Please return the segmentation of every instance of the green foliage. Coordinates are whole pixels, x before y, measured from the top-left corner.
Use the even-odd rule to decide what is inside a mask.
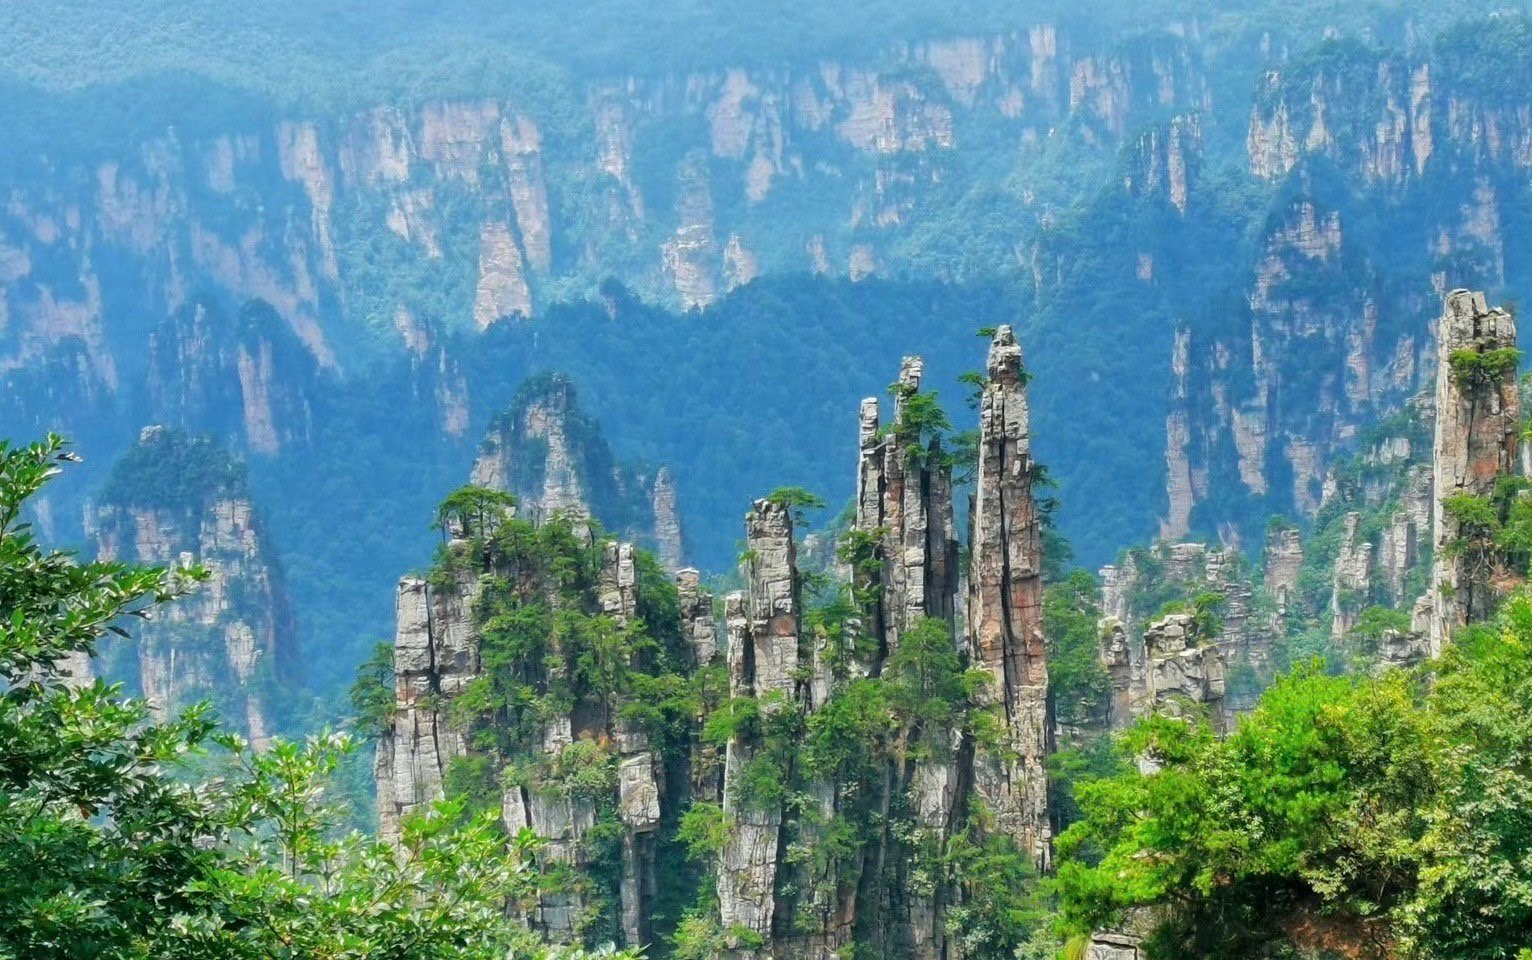
[[[1520,358],[1520,351],[1514,348],[1503,348],[1481,351],[1470,348],[1463,348],[1452,352],[1449,357],[1449,364],[1454,382],[1464,388],[1498,384],[1509,376],[1513,376]]]
[[[697,801],[692,804],[681,817],[677,837],[686,849],[689,856],[696,860],[709,863],[722,850],[728,839],[728,831],[721,804],[705,801]]]
[[[1335,923],[1374,927],[1404,957],[1509,958],[1532,936],[1532,868],[1523,855],[1532,833],[1532,608],[1532,597],[1517,595],[1492,626],[1467,631],[1437,666],[1437,679],[1426,686],[1398,671],[1375,679],[1331,677],[1310,666],[1280,680],[1227,740],[1217,740],[1206,729],[1168,720],[1147,721],[1127,737],[1127,750],[1154,757],[1161,769],[1148,775],[1133,771],[1079,786],[1083,819],[1062,835],[1059,879],[1065,923],[1079,932],[1113,923],[1125,909],[1154,905],[1161,911],[1160,948],[1184,957],[1227,956],[1282,940],[1307,918],[1324,912]]]
[[[350,689],[350,700],[354,714],[353,727],[362,737],[374,741],[390,728],[396,704],[394,661],[394,644],[386,641],[375,645],[371,656],[358,667],[356,678]]]
[[[1110,681],[1101,662],[1099,621],[1102,615],[1095,578],[1086,571],[1076,570],[1065,579],[1046,587],[1043,602],[1044,635],[1048,644],[1047,661],[1050,688],[1059,720],[1065,724],[1080,724],[1101,716],[1110,687]]]
[[[960,880],[966,894],[961,903],[949,908],[949,932],[962,944],[964,955],[979,957],[1010,957],[1050,926],[1052,919],[1049,901],[1041,894],[1030,854],[1020,849],[1012,838],[993,832],[963,831],[954,837],[944,858],[946,872]]]
[[[787,509],[792,516],[795,527],[803,526],[808,510],[823,510],[828,505],[823,498],[802,487],[790,486],[777,487],[763,499],[773,504]]]
[[[1509,476],[1499,478],[1495,489],[1489,497],[1460,492],[1443,497],[1442,504],[1445,515],[1455,526],[1455,535],[1441,546],[1446,554],[1462,563],[1472,578],[1485,579],[1507,574],[1519,578],[1525,578],[1532,553],[1532,501],[1528,501],[1527,492],[1532,482],[1522,477]]]
[[[216,736],[205,705],[167,721],[152,721],[147,703],[124,698],[116,685],[70,682],[59,666],[68,658],[92,655],[99,638],[175,599],[200,573],[77,562],[67,554],[42,548],[19,518],[26,503],[71,459],[58,437],[22,449],[0,445],[0,654],[0,955],[55,960],[102,957],[248,960],[385,956],[409,960],[501,960],[510,954],[540,957],[550,954],[519,918],[542,882],[535,866],[536,839],[529,832],[507,839],[498,827],[498,811],[475,817],[453,803],[403,822],[400,847],[340,830],[346,814],[329,785],[350,745],[346,737],[327,733],[302,744],[280,741],[258,754],[234,736]],[[220,775],[199,780],[193,759],[215,766]]]
[[[455,528],[470,536],[482,536],[507,516],[516,504],[515,496],[505,492],[471,485],[466,485],[455,490],[444,499],[438,508],[436,526],[444,531]]]
[[[246,469],[212,438],[193,436],[174,428],[159,428],[133,446],[115,464],[100,496],[102,504],[126,507],[145,507],[193,515],[217,498],[246,495]]]

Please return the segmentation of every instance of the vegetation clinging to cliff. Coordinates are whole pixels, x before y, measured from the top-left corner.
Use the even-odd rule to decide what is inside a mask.
[[[1225,958],[1294,936],[1322,916],[1354,942],[1389,944],[1406,957],[1511,958],[1532,939],[1532,867],[1523,856],[1532,839],[1532,596],[1523,594],[1510,602],[1494,624],[1468,629],[1437,665],[1434,682],[1397,670],[1374,679],[1330,677],[1311,664],[1280,680],[1227,740],[1217,739],[1206,726],[1152,718],[1128,734],[1126,752],[1155,758],[1161,769],[1148,775],[1134,770],[1077,788],[1084,818],[1062,835],[1060,881],[1065,922],[1080,932],[1120,922],[1127,909],[1156,906],[1164,919],[1152,943],[1164,956]]]

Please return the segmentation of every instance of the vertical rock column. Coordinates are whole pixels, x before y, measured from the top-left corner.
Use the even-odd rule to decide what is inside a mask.
[[[380,838],[397,843],[402,817],[440,798],[448,763],[467,752],[462,732],[447,721],[445,699],[458,695],[479,673],[479,639],[472,622],[472,610],[480,591],[479,579],[463,571],[449,588],[437,590],[418,576],[401,578],[396,591],[396,628],[394,658],[396,708],[391,725],[379,739],[375,760]],[[448,549],[463,550],[463,541],[455,541]]]
[[[702,588],[699,570],[686,568],[679,571],[676,576],[683,632],[691,650],[695,665],[701,671],[717,664],[721,655],[718,645],[712,595]],[[692,798],[717,804],[723,799],[722,760],[715,745],[699,735],[694,742],[689,764],[689,787]],[[706,713],[710,691],[704,691],[704,714],[697,718],[697,730],[701,729],[707,719]]]
[[[958,546],[954,531],[951,475],[936,441],[922,451],[903,417],[907,403],[920,389],[924,363],[917,357],[905,357],[898,379],[894,421],[886,437],[880,429],[878,399],[864,399],[861,407],[856,529],[865,533],[881,532],[877,607],[871,615],[882,655],[896,651],[903,636],[927,616],[953,623],[958,589]],[[947,891],[918,889],[900,869],[883,877],[879,900],[887,915],[874,934],[906,948],[918,960],[945,954],[942,914]],[[912,818],[930,846],[945,850],[957,802],[960,778],[956,762],[960,744],[953,741],[948,752],[916,762],[901,762],[892,783],[907,794]],[[877,862],[908,865],[908,851],[882,850]],[[881,672],[881,662],[866,665],[871,673]]]
[[[1304,558],[1300,531],[1295,527],[1280,526],[1268,530],[1265,549],[1263,577],[1266,591],[1275,603],[1279,625],[1285,621],[1289,606],[1295,596]]]
[[[1134,720],[1133,700],[1134,676],[1134,664],[1128,635],[1124,624],[1115,617],[1107,616],[1098,622],[1098,646],[1099,658],[1110,680],[1110,695],[1105,718],[1107,728],[1111,730],[1125,730]]]
[[[1499,477],[1514,473],[1518,463],[1519,404],[1515,362],[1497,363],[1497,351],[1513,350],[1516,345],[1514,319],[1505,310],[1488,308],[1484,294],[1460,289],[1449,293],[1438,329],[1438,358],[1433,466],[1436,479],[1436,499],[1433,510],[1434,545],[1432,586],[1433,606],[1429,638],[1431,654],[1437,655],[1457,628],[1490,615],[1495,595],[1489,572],[1451,548],[1461,535],[1457,523],[1443,507],[1444,500],[1460,493],[1483,497],[1492,493]]]
[[[1210,638],[1203,637],[1196,618],[1186,614],[1171,614],[1152,623],[1146,630],[1145,639],[1148,658],[1148,708],[1163,715],[1189,719],[1205,707],[1209,721],[1221,732],[1225,729],[1223,702],[1226,690],[1226,667],[1223,652]]]
[[[1345,636],[1355,624],[1362,609],[1366,606],[1370,587],[1374,545],[1361,536],[1360,527],[1361,515],[1351,511],[1344,517],[1342,538],[1333,568],[1331,603],[1332,625],[1332,637],[1338,639]]]
[[[799,602],[792,523],[787,507],[760,499],[746,518],[748,559],[744,569],[748,590],[728,595],[725,607],[731,698],[756,698],[762,727],[769,725],[772,715],[796,707],[799,661]],[[732,936],[746,931],[765,941],[770,938],[777,909],[776,886],[781,856],[782,806],[742,792],[744,773],[767,747],[758,731],[736,733],[726,747],[724,809],[728,838],[718,859],[717,880],[721,927]],[[733,951],[736,956],[753,956],[755,951],[741,944]]]
[[[655,893],[656,834],[661,820],[659,768],[645,733],[620,719],[609,718],[618,754],[618,815],[624,826],[620,888],[621,921],[625,942],[632,947],[647,944],[651,938],[649,919]],[[637,578],[632,544],[608,542],[604,545],[603,562],[600,578],[600,599],[603,613],[612,618],[619,629],[626,629],[637,615]]]
[[[1028,406],[1022,377],[1021,350],[1009,326],[1000,326],[995,334],[988,360],[987,381],[981,399],[978,479],[972,522],[969,628],[972,661],[991,675],[987,694],[1001,711],[1007,742],[999,752],[983,752],[976,758],[975,789],[997,819],[999,828],[1030,850],[1040,870],[1051,866],[1052,827],[1044,762],[1050,748],[1051,710],[1042,627],[1042,556],[1040,520],[1032,488]]]

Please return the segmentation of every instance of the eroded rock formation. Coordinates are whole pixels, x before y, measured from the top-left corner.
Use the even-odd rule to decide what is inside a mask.
[[[136,676],[139,689],[162,716],[206,697],[212,700],[225,720],[246,734],[258,748],[270,740],[276,722],[271,703],[276,679],[292,677],[295,636],[282,573],[246,486],[244,468],[216,444],[162,426],[144,427],[137,444],[119,463],[88,523],[100,559],[168,566],[201,566],[209,575],[192,595],[164,608],[163,615],[138,627],[134,643],[119,652],[137,661],[121,672]]]
[[[759,499],[746,519],[748,555],[743,567],[748,589],[728,595],[725,602],[731,699],[751,698],[764,718],[794,707],[799,695],[799,589],[791,513],[786,506]],[[778,906],[777,879],[781,868],[779,843],[783,816],[781,799],[753,796],[747,789],[749,769],[766,746],[757,735],[739,733],[726,746],[724,816],[729,832],[717,864],[717,887],[721,927],[726,931],[746,931],[765,943],[770,938]],[[742,956],[750,950],[733,935]]]
[[[1497,571],[1457,545],[1462,534],[1457,517],[1444,504],[1454,496],[1489,497],[1500,478],[1515,474],[1519,465],[1519,400],[1517,391],[1514,317],[1502,309],[1489,307],[1484,294],[1460,289],[1448,294],[1438,328],[1438,356],[1433,470],[1436,482],[1433,515],[1434,543],[1432,579],[1434,603],[1429,640],[1432,655],[1439,654],[1458,627],[1487,617],[1494,607],[1498,588],[1493,581]]]
[[[1052,830],[1044,761],[1051,748],[1052,722],[1042,623],[1042,544],[1040,519],[1034,494],[1028,411],[1020,348],[1010,327],[1001,325],[995,333],[987,362],[987,378],[980,400],[979,460],[975,498],[971,511],[971,568],[969,580],[968,638],[973,665],[987,671],[991,680],[986,693],[1002,711],[1005,742],[1001,752],[980,752],[974,773],[976,791],[993,814],[998,828],[1016,839],[1043,870],[1051,863]]]
[[[1205,714],[1216,730],[1225,728],[1223,701],[1226,692],[1227,674],[1223,651],[1213,639],[1205,636],[1196,617],[1186,614],[1172,614],[1150,624],[1145,634],[1148,665],[1147,674],[1147,709],[1164,715],[1189,718]]]
[[[540,518],[560,514],[571,517],[592,518],[619,536],[636,539],[654,546],[662,562],[674,571],[682,561],[682,532],[674,473],[666,466],[651,474],[616,460],[597,423],[581,408],[573,382],[563,375],[543,375],[525,383],[511,407],[492,420],[470,476],[473,484],[514,494],[523,516]]]

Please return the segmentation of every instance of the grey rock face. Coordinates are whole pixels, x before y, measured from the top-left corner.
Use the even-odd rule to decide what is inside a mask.
[[[392,722],[379,741],[375,767],[380,813],[380,836],[398,842],[402,817],[439,799],[452,761],[469,753],[469,731],[451,710],[452,701],[480,677],[482,636],[475,613],[489,576],[522,575],[506,571],[482,570],[465,555],[473,545],[459,537],[447,545],[455,559],[448,582],[406,577],[399,584],[395,649],[396,698]],[[584,869],[592,855],[586,838],[597,822],[598,798],[569,791],[558,772],[566,758],[588,764],[592,746],[614,772],[609,804],[622,826],[618,919],[623,943],[634,945],[650,942],[656,890],[657,835],[667,797],[662,765],[644,731],[622,719],[621,703],[600,703],[583,696],[566,712],[547,717],[533,737],[541,760],[556,772],[548,778],[508,778],[501,788],[501,816],[507,831],[530,829],[546,841],[539,858],[545,865]],[[601,563],[588,610],[599,611],[616,630],[626,628],[639,613],[639,580],[634,548],[627,543],[602,543]],[[580,885],[546,890],[532,908],[528,921],[554,942],[575,942],[590,923],[594,904]],[[517,587],[547,594],[553,607],[563,602],[549,584],[528,580]],[[558,680],[560,652],[554,647],[546,661],[544,683]],[[693,634],[706,634],[711,624],[693,623]],[[704,595],[692,597],[692,607],[707,606]],[[504,757],[489,755],[503,768]]]
[[[399,582],[396,595],[395,663],[396,703],[392,724],[380,739],[375,758],[380,838],[398,842],[402,817],[440,799],[448,764],[466,753],[462,732],[446,719],[445,700],[457,694],[479,674],[478,637],[470,616],[480,588],[476,579],[464,575],[450,589],[438,590],[421,578],[405,577]]]
[[[1293,527],[1279,527],[1269,531],[1265,547],[1263,578],[1267,593],[1275,601],[1279,616],[1284,617],[1296,591],[1304,557],[1300,531]]]
[[[798,696],[799,640],[799,601],[792,518],[785,506],[760,499],[746,518],[748,552],[743,571],[748,590],[728,595],[725,606],[731,697],[756,697],[763,715],[790,708]],[[747,767],[764,746],[753,737],[738,734],[727,744],[724,780],[724,816],[731,833],[718,859],[717,882],[721,924],[724,930],[745,930],[769,939],[778,907],[776,889],[779,870],[779,840],[782,827],[782,806],[744,793],[742,785]]]
[[[1340,638],[1346,635],[1355,624],[1357,616],[1366,605],[1372,578],[1373,544],[1360,536],[1360,514],[1353,512],[1345,516],[1341,545],[1334,564],[1331,605],[1332,625],[1332,636]]]
[[[1041,870],[1051,865],[1052,831],[1044,760],[1051,748],[1051,709],[1042,626],[1042,556],[1041,525],[1033,492],[1028,410],[1019,346],[1009,326],[998,327],[988,355],[987,380],[980,401],[979,465],[972,523],[968,627],[972,663],[990,674],[987,694],[1003,711],[1006,742],[1003,753],[982,752],[975,761],[975,789],[995,815],[998,827],[1031,852]]]
[[[514,494],[519,503],[521,515],[535,521],[558,514],[572,518],[595,519],[616,537],[652,544],[663,566],[671,570],[679,569],[684,554],[676,478],[668,466],[651,473],[617,461],[594,420],[581,409],[575,387],[567,377],[556,376],[528,381],[515,403],[490,423],[469,479],[472,484]]]
[[[1204,637],[1195,617],[1185,614],[1171,614],[1150,624],[1145,634],[1148,661],[1147,678],[1147,705],[1150,710],[1167,716],[1191,718],[1204,711],[1216,729],[1222,730],[1224,726],[1223,700],[1226,692],[1226,667],[1223,652],[1217,644]]]
[[[99,559],[176,567],[200,565],[209,575],[191,595],[158,610],[154,619],[137,628],[132,646],[141,693],[162,717],[200,699],[211,698],[223,716],[260,748],[270,742],[273,719],[262,675],[284,673],[295,652],[295,629],[281,572],[266,539],[261,519],[242,489],[208,490],[192,504],[158,500],[152,492],[128,502],[103,504],[95,509],[88,523]],[[174,441],[164,428],[148,427],[140,437],[140,450],[161,457],[160,446]],[[89,664],[82,661],[64,665],[74,682],[89,682]]]
[[[903,636],[927,616],[944,622],[950,634],[954,630],[959,582],[958,546],[954,528],[951,473],[935,440],[925,447],[905,416],[906,406],[919,394],[924,363],[917,357],[904,358],[897,385],[894,418],[886,433],[880,429],[879,400],[867,397],[861,404],[855,530],[878,538],[876,572],[856,574],[871,579],[859,585],[877,587],[877,603],[870,626],[881,652],[896,652]],[[885,922],[878,924],[879,945],[898,944],[918,958],[942,956],[947,951],[943,915],[952,891],[919,889],[907,880],[909,853],[892,843],[891,848],[870,853],[875,861],[886,865],[878,908]],[[939,849],[946,848],[962,779],[954,749],[921,760],[899,763],[891,782],[904,785],[917,831]],[[861,664],[863,673],[881,673],[881,662]]]
[[[1436,481],[1433,515],[1434,543],[1432,589],[1434,603],[1429,640],[1432,655],[1439,654],[1455,629],[1488,616],[1497,596],[1492,581],[1494,571],[1464,555],[1454,556],[1450,546],[1460,537],[1457,521],[1443,507],[1444,500],[1461,493],[1484,497],[1493,491],[1498,478],[1516,473],[1519,462],[1519,401],[1514,364],[1496,370],[1471,372],[1466,360],[1516,348],[1515,318],[1502,309],[1489,307],[1483,293],[1457,289],[1448,295],[1438,326],[1438,358],[1433,469]]]
[[[1099,932],[1092,935],[1085,953],[1085,960],[1140,960],[1142,953],[1140,947],[1141,942],[1139,938],[1124,934]]]

